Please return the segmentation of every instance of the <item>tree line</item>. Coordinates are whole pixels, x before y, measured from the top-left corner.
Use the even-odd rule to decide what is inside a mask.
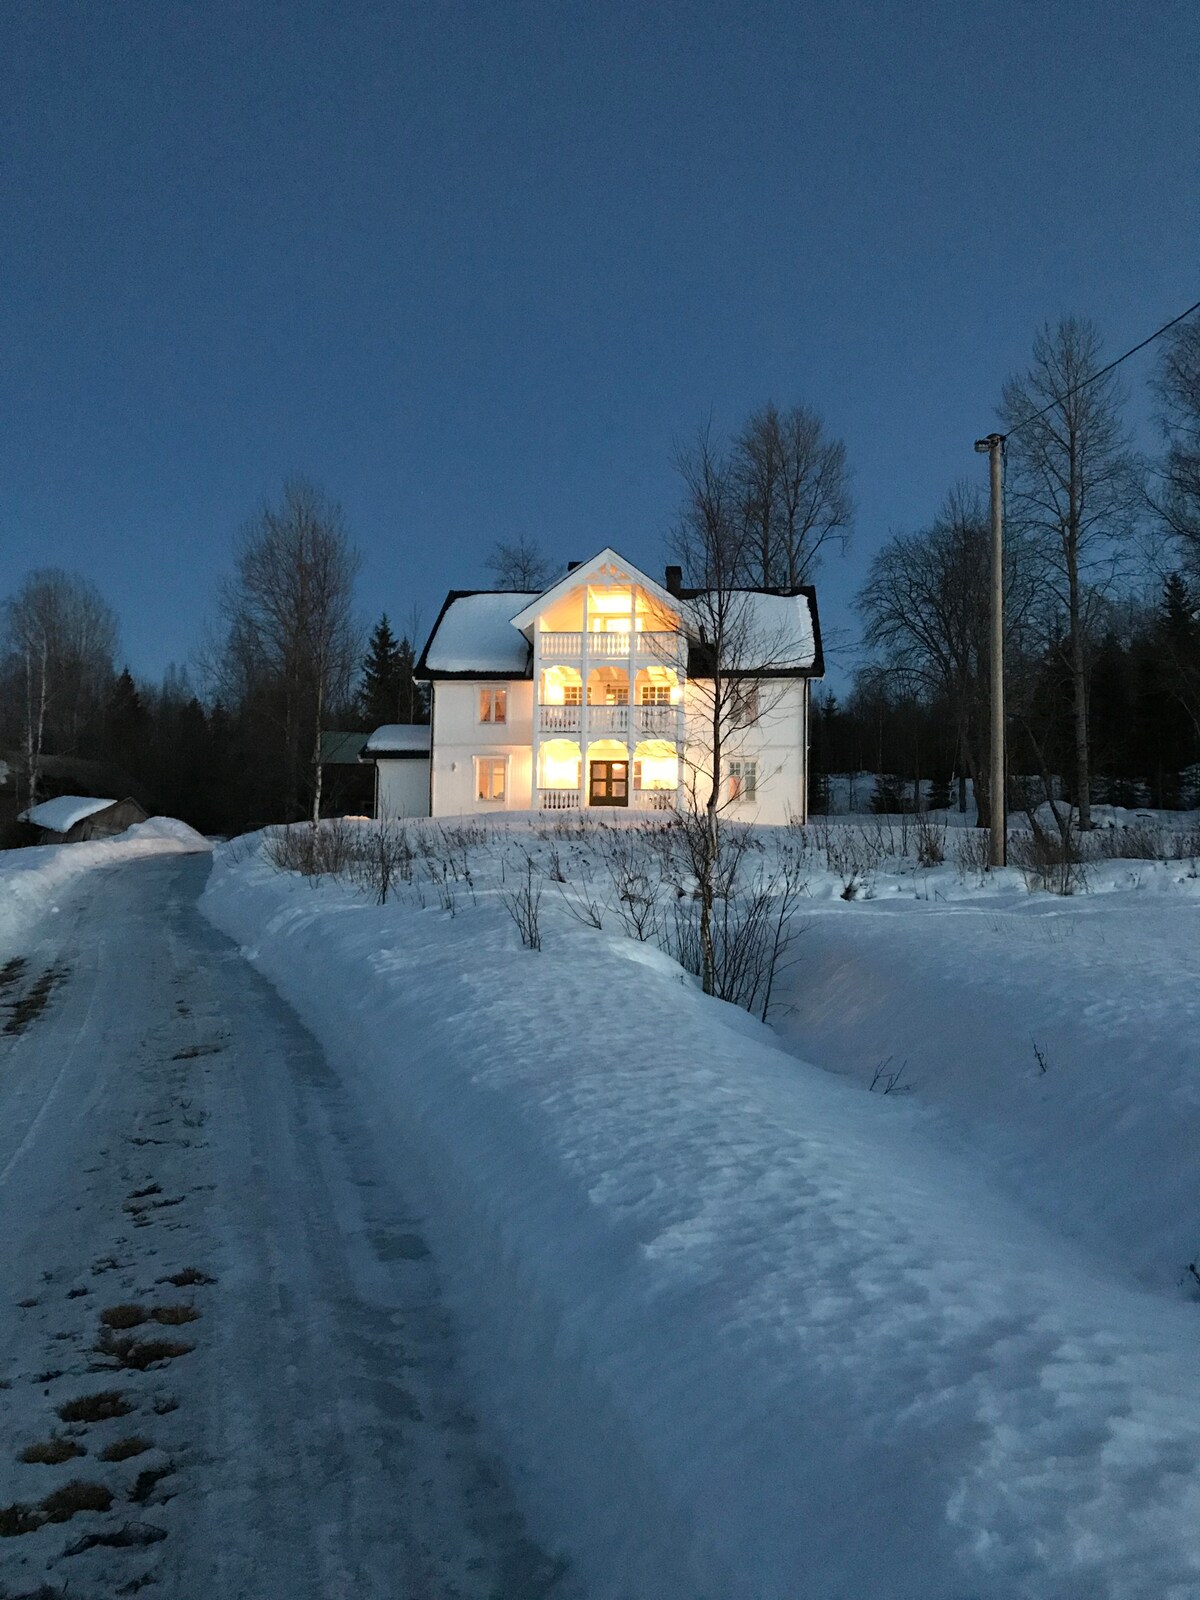
[[[1127,396],[1117,372],[1107,371],[1099,331],[1085,319],[1068,317],[1039,331],[1028,368],[1004,384],[997,411],[1006,444],[1006,660],[1010,803],[1062,793],[1077,806],[1081,828],[1090,826],[1092,804],[1200,805],[1195,768],[1200,759],[1200,322],[1187,321],[1167,335],[1151,380],[1162,446],[1157,457],[1135,453],[1125,418]],[[821,697],[814,718],[815,803],[827,804],[829,773],[869,770],[886,775],[901,798],[923,779],[940,799],[953,779],[972,782],[982,822],[988,817],[989,623],[990,522],[982,489],[959,482],[924,529],[891,536],[876,555],[856,600],[871,657],[860,666],[846,705]],[[889,806],[899,795],[885,791],[877,803]]]
[[[1007,433],[1007,646],[1010,774],[1073,798],[1086,827],[1092,803],[1199,804],[1194,772],[1200,760],[1200,322],[1181,323],[1163,343],[1152,381],[1162,450],[1150,459],[1132,450],[1120,376],[1106,372],[1099,331],[1085,319],[1067,318],[1037,334],[1028,368],[1004,384],[996,412]],[[22,805],[49,793],[50,758],[92,759],[120,769],[159,808],[215,833],[316,816],[324,810],[321,733],[428,719],[425,698],[414,678],[418,617],[396,632],[385,615],[365,639],[353,605],[359,559],[339,505],[307,480],[293,479],[240,530],[207,641],[190,669],[171,668],[159,685],[136,680],[119,662],[119,620],[92,583],[55,568],[31,572],[0,611],[0,760],[15,771]],[[867,769],[896,788],[875,798],[883,804],[922,792],[965,802],[968,780],[987,820],[989,516],[980,486],[957,483],[925,528],[891,535],[876,554],[856,600],[867,652],[844,704],[818,693],[812,722],[814,806],[829,804],[828,775]],[[825,556],[844,550],[854,514],[846,449],[811,406],[764,404],[725,441],[706,429],[673,455],[684,491],[671,546],[697,583],[719,558],[721,583],[793,588],[811,580]],[[486,562],[495,588],[536,592],[562,568],[525,534],[494,546]]]
[[[77,773],[99,785],[127,784],[157,810],[183,818],[207,833],[234,833],[275,821],[292,821],[321,812],[323,783],[320,736],[327,729],[367,731],[384,723],[428,720],[424,697],[414,678],[416,617],[399,637],[384,614],[365,641],[355,619],[353,586],[360,563],[338,504],[305,480],[294,479],[240,531],[235,541],[231,570],[220,586],[216,619],[192,669],[169,668],[160,684],[136,681],[127,666],[118,670],[119,619],[92,582],[58,569],[36,569],[3,604],[0,632],[0,759],[16,772],[15,801],[21,807],[78,784]]]

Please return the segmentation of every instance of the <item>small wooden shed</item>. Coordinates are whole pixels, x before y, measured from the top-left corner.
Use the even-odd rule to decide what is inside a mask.
[[[104,798],[64,795],[43,802],[22,813],[20,818],[40,830],[39,843],[57,844],[107,838],[124,832],[128,827],[147,820],[147,813],[137,801],[130,797],[119,800]]]

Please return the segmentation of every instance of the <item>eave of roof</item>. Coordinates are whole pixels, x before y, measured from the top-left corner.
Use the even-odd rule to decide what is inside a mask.
[[[492,682],[514,678],[514,673],[495,670],[488,671],[480,670],[452,671],[429,668],[427,658],[441,624],[451,606],[458,600],[482,594],[522,593],[518,591],[483,589],[451,590],[442,605],[414,669],[414,678],[420,682],[445,681],[473,681]],[[532,677],[532,650],[527,641],[527,659],[523,672],[515,676],[527,679]]]

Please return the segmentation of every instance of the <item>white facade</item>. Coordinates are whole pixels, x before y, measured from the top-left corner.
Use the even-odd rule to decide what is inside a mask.
[[[380,756],[376,761],[375,817],[384,820],[394,820],[412,817],[425,817],[430,815],[430,762],[428,758],[408,759],[390,759]]]
[[[694,598],[663,588],[609,550],[580,565],[541,594],[451,594],[417,668],[432,687],[431,809],[434,816],[508,811],[669,810],[708,798],[712,771],[712,679],[688,676],[689,662],[703,662],[702,628]],[[809,680],[821,670],[813,594],[746,590],[746,606],[763,639],[761,676],[740,662],[737,688],[745,706],[722,722],[720,801],[723,814],[746,822],[779,823],[806,816]]]

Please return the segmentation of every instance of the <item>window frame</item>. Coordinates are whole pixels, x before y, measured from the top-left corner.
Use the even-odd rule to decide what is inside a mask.
[[[508,688],[507,684],[491,684],[479,686],[478,713],[478,723],[482,726],[507,726],[507,700]]]
[[[757,771],[758,763],[756,759],[734,758],[727,762],[728,799],[731,804],[741,804],[757,802]]]
[[[475,803],[505,805],[508,797],[509,755],[482,755],[478,754],[474,756],[475,778]],[[485,768],[489,777],[488,787],[489,791],[494,785],[495,774],[499,771],[501,783],[499,794],[482,792]]]

